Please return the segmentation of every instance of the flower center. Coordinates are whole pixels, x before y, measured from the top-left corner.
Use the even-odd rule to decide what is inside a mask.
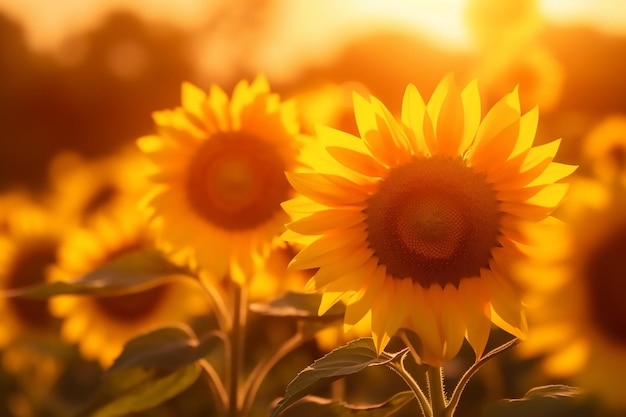
[[[83,215],[86,217],[93,214],[102,208],[109,204],[120,194],[120,190],[116,186],[112,184],[104,184],[95,191],[90,197],[85,204],[82,211]]]
[[[191,163],[187,185],[191,205],[195,211],[217,226],[228,230],[241,230],[255,227],[271,218],[280,208],[280,204],[289,197],[291,189],[284,174],[285,165],[276,148],[260,139],[244,132],[222,132],[215,135],[204,143]]]
[[[616,145],[610,148],[607,153],[609,158],[610,163],[620,172],[624,171],[626,168],[626,150],[624,146]]]
[[[26,287],[31,285],[44,283],[46,280],[46,268],[55,262],[56,256],[57,242],[51,240],[49,241],[33,242],[18,253],[8,277],[7,288],[10,289]],[[9,302],[19,319],[27,325],[35,329],[42,329],[52,323],[52,318],[48,311],[48,301],[31,299],[16,297],[8,298]]]
[[[626,262],[624,258],[624,248],[626,248],[626,228],[622,227],[615,232],[592,252],[586,266],[585,275],[587,279],[590,308],[590,315],[596,326],[607,336],[612,340],[626,346],[626,311],[624,307],[623,295],[626,294]]]
[[[94,298],[95,303],[100,310],[107,316],[123,323],[124,322],[136,320],[149,316],[158,306],[162,301],[169,285],[166,283],[161,285],[156,286],[137,292],[119,295],[103,296],[98,296]],[[102,265],[120,258],[126,255],[132,254],[150,247],[150,241],[146,236],[139,234],[136,238],[119,247],[111,252],[102,260]]]
[[[169,284],[165,283],[139,292],[121,295],[96,297],[95,301],[98,307],[106,316],[124,323],[130,322],[144,318],[148,318],[153,311],[159,306],[167,292]]]
[[[434,284],[444,286],[449,283],[457,286],[463,278],[479,276],[481,267],[487,267],[494,247],[498,246],[500,212],[493,188],[486,181],[485,176],[474,171],[459,159],[434,157],[425,159],[415,159],[411,162],[393,169],[387,178],[380,183],[378,191],[368,199],[366,208],[369,244],[391,276],[398,279],[409,278],[426,288]]]

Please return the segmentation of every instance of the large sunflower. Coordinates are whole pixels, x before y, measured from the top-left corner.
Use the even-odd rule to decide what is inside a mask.
[[[158,128],[158,135],[141,138],[137,143],[158,166],[158,172],[153,177],[156,187],[149,203],[153,210],[154,223],[158,225],[160,236],[174,260],[197,265],[218,279],[229,276],[242,283],[251,273],[255,259],[264,259],[283,230],[287,217],[279,205],[294,194],[283,173],[295,169],[299,144],[294,102],[280,102],[277,95],[271,94],[265,78],[259,77],[253,82],[240,81],[234,89],[231,100],[218,86],[213,86],[208,95],[187,82],[182,86],[182,107],[154,113],[154,118]]]
[[[50,310],[56,316],[63,319],[61,334],[67,342],[78,343],[82,355],[88,359],[97,359],[103,367],[110,365],[128,340],[155,327],[184,322],[193,316],[207,311],[208,305],[198,285],[190,280],[174,280],[147,288],[142,288],[128,294],[107,296],[58,296],[50,299]],[[76,228],[68,233],[60,246],[58,262],[52,270],[50,279],[56,281],[70,281],[75,280],[110,261],[130,252],[153,247],[153,240],[147,226],[138,212],[131,205],[119,204],[94,216],[87,226]]]
[[[525,276],[529,277],[528,306],[530,328],[528,338],[519,351],[528,355],[543,355],[542,369],[551,377],[570,378],[570,382],[596,392],[610,405],[626,410],[626,399],[623,394],[623,382],[626,371],[626,310],[623,305],[626,292],[626,190],[622,185],[611,187],[594,180],[579,178],[572,182],[571,193],[559,213],[563,223],[540,229],[534,233],[533,239],[542,245],[543,258],[531,265]]]
[[[536,108],[521,117],[517,90],[504,97],[481,120],[480,99],[475,81],[461,91],[449,75],[438,85],[427,105],[412,84],[405,91],[400,122],[375,98],[354,97],[355,115],[361,138],[331,128],[318,128],[323,149],[306,149],[302,159],[313,169],[288,174],[289,182],[303,195],[283,204],[293,218],[284,239],[308,245],[293,259],[292,266],[298,268],[320,267],[308,287],[323,292],[320,314],[342,298],[348,303],[344,323],[348,327],[358,323],[371,312],[371,331],[377,348],[380,352],[399,328],[412,329],[422,340],[424,361],[435,366],[456,355],[465,336],[479,357],[483,352],[492,321],[512,334],[523,336],[526,324],[517,288],[511,277],[512,264],[532,254],[532,248],[526,247],[520,225],[526,221],[542,221],[560,203],[568,185],[554,183],[574,171],[572,167],[551,162],[560,143],[555,141],[543,146],[532,147],[537,121]]]

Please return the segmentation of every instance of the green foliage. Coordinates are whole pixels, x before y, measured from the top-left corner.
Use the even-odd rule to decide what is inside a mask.
[[[154,369],[147,369],[136,367],[123,369],[108,375],[101,397],[82,415],[94,417],[117,417],[144,410],[154,407],[177,395],[194,383],[200,374],[202,368],[194,363],[173,371],[165,373]]]
[[[307,320],[327,322],[331,322],[343,318],[345,310],[345,306],[340,303],[336,304],[326,313],[322,316],[318,316],[318,311],[321,301],[322,295],[317,293],[302,293],[288,292],[288,293],[267,303],[254,303],[250,305],[250,310],[261,315],[302,320]]]
[[[387,364],[401,354],[403,351],[392,354],[377,355],[374,344],[371,338],[360,338],[334,350],[312,364],[299,373],[287,386],[284,398],[279,403],[271,416],[278,416],[287,408],[303,397],[313,392],[318,388],[342,377],[360,372],[368,367]]]
[[[528,391],[524,397],[520,399],[512,399],[502,400],[487,407],[483,412],[482,417],[524,417],[528,416],[539,417],[588,417],[593,415],[593,403],[583,390],[579,388],[561,385],[550,385],[534,388]]]
[[[414,399],[414,394],[410,391],[404,391],[394,395],[392,398],[380,404],[363,406],[361,405],[357,406],[313,396],[305,396],[284,412],[282,414],[283,417],[315,417],[319,416],[332,417],[386,417],[391,415],[397,411],[407,403]]]
[[[160,328],[144,334],[139,335],[127,342],[122,352],[104,375],[104,380],[99,393],[82,415],[98,417],[120,416],[157,406],[185,390],[197,380],[202,368],[196,362],[210,353],[216,347],[217,337],[211,335],[199,340],[192,330],[185,325],[180,325]]]
[[[71,294],[94,295],[112,295],[136,292],[165,281],[171,280],[173,276],[185,276],[190,277],[189,271],[170,263],[157,249],[147,249],[122,255],[115,259],[95,269],[82,277],[70,282],[57,282],[45,283],[6,291],[2,294],[9,297],[48,298],[56,295]]]
[[[122,352],[109,369],[109,373],[122,369],[136,367],[143,367],[173,371],[192,363],[207,356],[216,346],[219,339],[211,333],[199,340],[190,328],[184,325],[180,325],[160,328],[138,336],[127,342]]]

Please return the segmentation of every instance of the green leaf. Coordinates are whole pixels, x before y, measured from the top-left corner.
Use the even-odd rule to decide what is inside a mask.
[[[586,417],[593,414],[592,409],[593,405],[585,391],[579,388],[562,385],[551,385],[547,386],[537,387],[528,391],[524,397],[520,399],[509,399],[500,401],[487,407],[483,412],[482,417],[523,417],[529,416],[538,417]]]
[[[320,416],[331,417],[341,417],[345,416],[356,417],[386,417],[391,415],[397,411],[407,403],[415,398],[414,394],[410,391],[405,391],[396,394],[391,398],[383,403],[374,405],[360,406],[350,405],[343,402],[333,401],[328,399],[312,396],[306,396],[297,402],[282,414],[283,417],[316,417]]]
[[[152,370],[143,370],[139,368],[130,368],[119,372],[109,383],[119,385],[117,390],[121,391],[112,400],[88,415],[92,417],[118,417],[154,407],[177,395],[193,384],[200,374],[202,368],[194,363],[173,372],[162,374]]]
[[[403,352],[398,352],[393,354],[385,353],[378,357],[372,338],[360,338],[332,351],[300,372],[287,386],[285,396],[278,404],[272,415],[277,416],[285,409],[304,396],[311,393],[318,388],[342,377],[357,373],[368,367],[386,364]]]
[[[208,355],[215,347],[219,339],[213,334],[209,334],[200,341],[189,327],[182,325],[159,328],[147,333],[139,335],[130,340],[126,343],[122,352],[108,370],[112,372],[136,366],[164,370],[174,370],[194,362]]]
[[[341,303],[335,304],[327,313],[322,316],[318,316],[318,311],[321,301],[322,295],[315,293],[302,293],[288,292],[288,293],[267,303],[252,303],[249,307],[251,311],[261,315],[277,317],[290,318],[302,320],[324,321],[327,322],[334,321],[342,318],[345,312],[345,306]]]
[[[12,297],[47,298],[57,295],[68,294],[107,295],[116,295],[140,291],[168,280],[175,276],[179,277],[183,276],[190,277],[189,271],[170,263],[161,252],[155,249],[148,249],[125,254],[99,267],[75,281],[69,282],[55,282],[14,289],[3,292],[3,296]]]

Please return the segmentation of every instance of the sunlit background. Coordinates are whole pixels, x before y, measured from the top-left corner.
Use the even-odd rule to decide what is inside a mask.
[[[538,106],[540,114],[537,144],[563,137],[557,161],[581,165],[577,174],[596,178],[598,167],[587,163],[589,142],[584,140],[608,117],[620,120],[609,134],[617,136],[615,149],[607,150],[617,168],[626,171],[626,122],[619,118],[626,115],[626,6],[623,0],[226,0],[67,0],[56,2],[37,0],[0,0],[0,193],[18,190],[38,195],[57,189],[74,191],[85,187],[79,178],[102,178],[105,158],[117,155],[120,149],[154,130],[151,112],[178,105],[182,81],[190,81],[205,89],[216,83],[228,93],[239,80],[263,74],[284,98],[297,98],[303,132],[313,133],[315,124],[324,123],[352,132],[355,128],[351,112],[351,91],[370,92],[382,100],[392,111],[399,111],[404,88],[411,81],[428,97],[439,80],[450,72],[462,83],[478,77],[484,109],[519,85],[522,111]],[[71,402],[71,391],[79,397],[94,387],[99,368],[61,354],[60,362],[75,364],[62,372],[59,363],[42,360],[35,367],[50,369],[42,374],[15,364],[22,360],[7,349],[3,357],[6,370],[0,381],[0,389],[10,401],[0,412],[19,417],[53,415],[59,404],[47,404],[46,390],[56,385],[64,402]],[[497,399],[497,395],[520,394],[539,378],[525,374],[518,384],[485,378],[479,387],[493,390],[488,399]],[[4,213],[14,201],[0,199],[0,232]],[[23,394],[26,380],[44,388]],[[83,172],[92,161],[97,161],[98,174]],[[69,169],[75,173],[71,184],[60,175]],[[304,355],[297,364],[305,366],[313,357]],[[202,388],[195,387],[190,395],[202,396]],[[292,368],[281,375],[288,382]],[[513,364],[511,372],[519,371],[519,365]]]
[[[626,33],[626,14],[621,0],[557,0],[498,2],[474,1],[468,6],[464,0],[324,1],[311,2],[282,0],[199,1],[191,0],[173,2],[154,0],[130,2],[109,0],[49,2],[1,0],[0,5],[2,57],[1,186],[6,187],[18,181],[36,185],[44,179],[48,161],[58,150],[67,149],[90,155],[101,153],[150,130],[150,112],[174,103],[181,80],[188,79],[204,87],[216,82],[227,88],[241,78],[264,72],[279,90],[290,93],[326,82],[361,82],[391,106],[397,105],[406,82],[412,81],[422,88],[431,87],[444,73],[455,72],[463,79],[489,70],[480,61],[495,45],[486,45],[479,30],[468,25],[468,9],[504,8],[527,4],[533,11],[512,11],[512,26],[527,18],[524,13],[537,13],[513,58],[533,55],[550,61],[563,76],[545,74],[554,78],[544,90],[550,108],[557,99],[561,108],[568,111],[591,110],[595,112],[621,111],[625,106],[624,83],[624,37]],[[488,25],[498,11],[485,14],[486,22],[473,21],[472,25]],[[573,123],[588,123],[583,117]],[[568,137],[567,130],[558,135]]]

